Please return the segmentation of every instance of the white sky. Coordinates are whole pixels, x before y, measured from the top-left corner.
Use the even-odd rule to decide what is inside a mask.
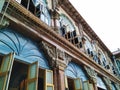
[[[86,21],[90,26],[96,33],[101,39],[110,50],[113,51],[118,50],[116,49],[120,48],[120,33],[119,35],[120,27],[120,0],[69,0],[80,13],[81,15]]]

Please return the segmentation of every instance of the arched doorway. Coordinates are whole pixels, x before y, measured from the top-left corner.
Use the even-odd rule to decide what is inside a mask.
[[[0,54],[5,55],[3,54],[7,54],[13,52],[15,53],[15,59],[13,63],[13,65],[11,65],[12,69],[11,72],[12,70],[10,77],[10,81],[9,85],[7,84],[9,86],[8,89],[9,90],[26,90],[26,85],[27,83],[27,88],[34,87],[39,81],[38,85],[38,89],[40,90],[44,90],[46,88],[51,87],[52,89],[50,90],[53,90],[53,78],[52,79],[53,75],[51,70],[50,69],[50,65],[49,67],[48,61],[43,52],[40,48],[40,46],[38,47],[37,43],[29,38],[22,35],[17,32],[13,29],[9,28],[4,29],[0,30]],[[48,75],[46,74],[50,74],[49,78],[50,77],[52,78],[48,79],[52,81],[52,82],[48,82],[51,83],[51,86],[49,86],[50,85],[46,83],[48,83],[47,80]],[[37,63],[33,63],[37,61],[38,61],[39,65],[37,68]],[[32,82],[32,84],[31,85],[31,80],[36,82]],[[36,69],[39,69],[39,73],[38,75],[38,70]],[[35,90],[34,88],[30,90]],[[39,84],[39,83],[41,83],[40,87]],[[1,62],[0,60],[0,64],[1,66]],[[38,77],[37,79],[35,78]],[[42,84],[42,89],[41,87]]]
[[[68,85],[65,87],[68,88],[70,90],[75,90],[82,89],[84,87],[83,82],[88,80],[88,78],[82,67],[75,63],[71,62],[70,62],[65,70],[65,74],[67,78],[66,77],[66,81]]]

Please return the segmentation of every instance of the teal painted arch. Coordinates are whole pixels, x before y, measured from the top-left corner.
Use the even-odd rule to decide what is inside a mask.
[[[11,52],[15,52],[16,56],[17,56],[21,59],[23,58],[25,62],[30,62],[30,63],[34,62],[38,60],[39,62],[40,67],[44,68],[49,69],[50,67],[48,63],[48,61],[43,52],[40,48],[39,49],[37,43],[26,37],[20,34],[14,30],[9,28],[7,28],[5,29],[0,30],[0,53],[5,52],[9,53]]]
[[[83,81],[89,80],[88,79],[88,78],[85,72],[81,66],[73,62],[70,62],[65,70],[65,75],[72,78],[79,78]]]
[[[69,25],[70,31],[72,31],[76,30],[74,25],[70,19],[64,14],[60,14],[60,26],[67,25],[65,24]]]

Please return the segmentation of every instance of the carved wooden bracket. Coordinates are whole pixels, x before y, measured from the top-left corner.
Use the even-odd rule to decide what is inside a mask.
[[[42,41],[38,44],[40,44],[40,47],[44,52],[46,56],[49,61],[49,63],[53,68],[56,64],[56,61],[55,63],[57,56],[56,51],[56,47],[53,46],[43,41]]]
[[[109,78],[107,77],[103,77],[103,79],[105,83],[107,86],[108,90],[112,90],[111,82]]]
[[[57,59],[59,59],[63,61],[65,60],[65,52],[59,49],[57,49]]]
[[[40,47],[44,52],[46,56],[49,61],[50,65],[54,68],[54,67],[59,68],[59,67],[66,68],[68,64],[71,60],[72,58],[62,50],[57,48],[56,47],[49,44],[47,42],[41,41],[39,45],[40,45]]]
[[[93,81],[91,82],[97,84],[97,74],[92,68],[84,66],[85,70],[86,71],[90,81]]]
[[[57,49],[57,62],[56,60],[57,64],[56,62],[57,67],[62,66],[63,68],[64,69],[65,69],[70,61],[71,61],[72,57],[67,54],[63,51],[59,49]]]
[[[9,26],[9,20],[5,19],[6,18],[2,19],[0,17],[0,29],[1,29],[5,28]]]

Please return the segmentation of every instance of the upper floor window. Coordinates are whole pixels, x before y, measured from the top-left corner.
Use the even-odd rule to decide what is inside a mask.
[[[106,68],[107,63],[108,64],[105,54],[100,50],[98,50],[98,57],[100,60],[100,64]]]
[[[31,12],[36,16],[39,18],[48,25],[50,26],[51,22],[51,17],[49,11],[47,7],[47,1],[45,0],[15,0],[19,3],[22,4],[25,8]]]
[[[90,55],[91,56],[93,56],[93,48],[91,44],[91,43],[87,37],[84,37],[84,42],[83,42],[85,47],[86,53]]]
[[[59,32],[63,35],[64,35],[69,32],[73,32],[75,29],[74,25],[73,24],[68,17],[63,14],[61,14],[60,17],[59,23],[60,29],[61,31]],[[73,34],[75,34],[74,32]]]

